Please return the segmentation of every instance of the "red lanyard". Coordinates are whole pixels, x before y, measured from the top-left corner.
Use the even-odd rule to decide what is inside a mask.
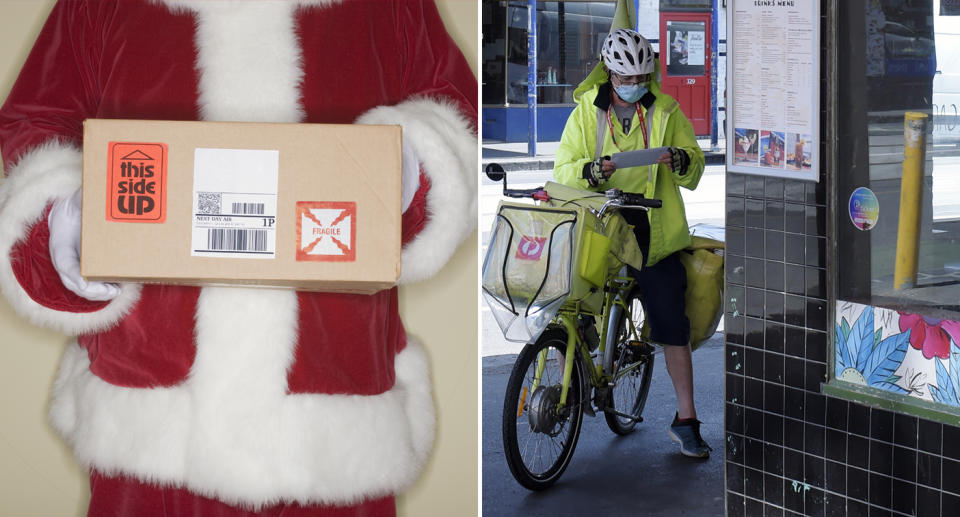
[[[640,108],[639,103],[637,103],[636,108],[643,136],[645,149],[649,147],[648,136],[644,116]],[[619,151],[622,151],[617,142],[615,136],[609,106],[606,115],[609,129],[612,141]]]

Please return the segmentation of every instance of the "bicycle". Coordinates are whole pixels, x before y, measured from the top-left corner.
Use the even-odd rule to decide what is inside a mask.
[[[528,342],[519,355],[508,382],[503,410],[502,436],[506,458],[512,475],[525,488],[542,491],[557,481],[568,465],[578,441],[584,412],[595,415],[595,405],[614,434],[628,435],[642,419],[654,365],[654,347],[642,337],[642,306],[633,292],[634,281],[626,272],[626,263],[637,267],[643,262],[631,230],[618,214],[619,210],[659,208],[661,201],[614,190],[601,193],[583,191],[548,182],[542,189],[507,190],[505,177],[488,170],[491,179],[504,181],[504,194],[509,197],[530,198],[540,201],[541,206],[501,203],[483,268],[483,293],[507,339]],[[564,286],[564,275],[574,278]],[[600,318],[599,334],[593,320]],[[531,237],[538,227],[542,236]],[[523,259],[539,265],[523,264]]]

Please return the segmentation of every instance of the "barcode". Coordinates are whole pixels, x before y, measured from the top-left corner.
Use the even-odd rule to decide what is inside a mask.
[[[246,203],[234,202],[232,205],[232,214],[242,214],[244,215],[249,214],[263,215],[265,211],[265,203]]]
[[[267,230],[229,229],[208,229],[207,244],[208,250],[243,251],[267,251]]]

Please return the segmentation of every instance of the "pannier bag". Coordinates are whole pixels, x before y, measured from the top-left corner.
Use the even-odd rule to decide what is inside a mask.
[[[678,256],[686,272],[685,312],[690,324],[690,341],[692,349],[696,349],[714,335],[719,325],[723,310],[724,260],[724,228],[710,225],[695,225],[690,228],[692,243],[679,252]],[[648,338],[650,334],[650,321],[645,319],[641,332],[642,337]]]
[[[686,270],[687,286],[685,298],[687,315],[690,322],[690,334],[691,344],[694,349],[707,340],[716,332],[723,310],[724,256],[724,228],[705,225],[693,225],[691,229],[692,243],[678,255]]]

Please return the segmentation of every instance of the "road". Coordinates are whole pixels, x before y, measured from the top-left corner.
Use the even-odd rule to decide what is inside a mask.
[[[631,435],[618,437],[608,429],[601,413],[594,417],[585,416],[579,441],[570,464],[556,485],[543,492],[530,492],[519,485],[509,472],[503,452],[501,436],[501,415],[505,387],[516,355],[485,356],[482,360],[482,503],[484,516],[522,516],[527,517],[601,515],[607,517],[632,516],[661,517],[685,516],[694,517],[723,517],[724,430],[723,407],[723,334],[718,333],[694,352],[695,395],[702,436],[714,450],[711,457],[705,460],[684,457],[668,436],[667,429],[674,415],[675,399],[671,382],[665,369],[662,353],[657,352],[652,383],[642,421]]]

